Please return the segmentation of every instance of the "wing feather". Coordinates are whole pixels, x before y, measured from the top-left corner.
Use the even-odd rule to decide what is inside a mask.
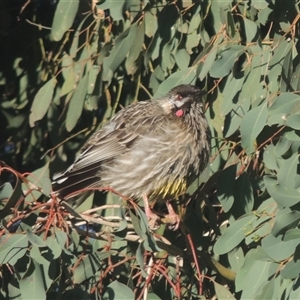
[[[110,122],[92,136],[83,147],[81,153],[72,165],[65,171],[54,175],[53,190],[63,197],[76,191],[79,187],[81,188],[94,186],[100,183],[101,163],[112,160],[130,149],[138,140],[140,136],[144,135],[160,126],[163,118],[162,110],[157,110],[153,111],[153,103],[148,102],[139,102],[135,105],[132,105],[120,111],[112,118]]]

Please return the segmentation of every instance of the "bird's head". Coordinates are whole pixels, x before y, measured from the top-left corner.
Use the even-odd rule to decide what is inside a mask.
[[[201,90],[197,87],[192,85],[179,85],[169,91],[162,104],[163,109],[167,113],[174,113],[178,117],[182,116],[188,111],[192,104],[192,103],[197,102],[201,105],[201,98],[206,92]]]

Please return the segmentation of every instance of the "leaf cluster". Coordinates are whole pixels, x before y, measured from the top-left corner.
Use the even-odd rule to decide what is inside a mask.
[[[19,10],[23,27],[8,22],[15,12],[6,4],[0,7],[6,17],[1,22],[0,43],[5,46],[0,54],[1,127],[6,129],[1,135],[0,156],[5,163],[1,164],[1,187],[0,192],[2,225],[0,243],[2,295],[7,297],[34,298],[71,298],[140,299],[147,294],[149,299],[193,299],[217,297],[221,299],[299,299],[300,186],[299,159],[300,136],[299,55],[299,8],[297,1],[186,1],[168,2],[108,1],[101,3],[75,0],[52,3],[29,2]],[[99,193],[89,197],[83,205],[75,210],[67,204],[60,205],[51,193],[51,176],[73,162],[76,153],[89,136],[110,118],[118,109],[135,101],[163,95],[173,87],[182,83],[195,84],[208,91],[205,103],[207,117],[213,134],[211,164],[177,203],[183,222],[178,235],[166,230],[164,225],[155,233],[149,230],[145,215],[136,203],[121,201],[116,195]],[[35,285],[33,296],[32,281]]]

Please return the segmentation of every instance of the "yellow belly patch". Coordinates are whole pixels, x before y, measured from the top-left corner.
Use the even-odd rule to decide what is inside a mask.
[[[187,190],[187,184],[186,180],[182,179],[181,180],[177,180],[173,182],[169,182],[168,184],[162,186],[158,189],[157,189],[150,195],[150,199],[152,199],[154,200],[158,198],[159,200],[161,199],[170,200],[174,198],[176,198],[182,194]]]

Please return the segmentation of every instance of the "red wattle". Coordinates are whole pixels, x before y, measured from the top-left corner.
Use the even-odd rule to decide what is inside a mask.
[[[182,117],[184,113],[182,109],[179,110],[175,112],[177,113],[175,113],[177,117]]]

